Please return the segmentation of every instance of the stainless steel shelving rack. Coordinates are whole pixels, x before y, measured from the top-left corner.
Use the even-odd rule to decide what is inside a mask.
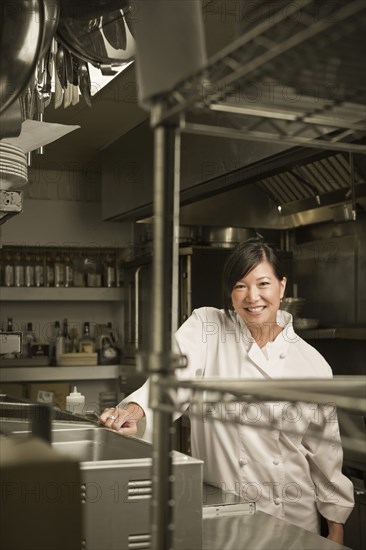
[[[176,303],[172,289],[176,280],[177,239],[176,232],[179,222],[180,137],[182,133],[203,134],[208,136],[260,141],[280,140],[284,144],[353,153],[365,153],[364,137],[366,129],[365,114],[365,0],[320,2],[312,0],[302,0],[292,3],[280,1],[276,3],[278,10],[269,17],[258,17],[256,24],[243,25],[241,36],[211,59],[201,71],[178,85],[175,89],[154,101],[151,108],[151,123],[154,133],[154,224],[152,349],[141,360],[151,379],[150,405],[154,412],[153,444],[152,549],[157,550],[172,549],[174,532],[172,488],[173,483],[171,457],[172,443],[172,413],[179,407],[174,398],[174,389],[182,384],[174,378],[174,369],[182,364],[182,359],[171,353],[172,334],[175,328],[172,324],[172,313]],[[365,406],[362,396],[365,379],[330,381],[316,394],[297,379],[294,400],[309,399],[323,403],[330,399],[340,407],[364,412]],[[229,385],[223,381],[219,384],[190,382],[184,385],[194,392],[209,390],[223,396],[229,394],[241,399],[288,399],[287,393],[267,381],[265,392],[259,381],[252,386],[248,397],[248,384],[231,380]],[[250,96],[254,91],[258,96],[254,102]],[[265,98],[264,90],[272,92]]]
[[[365,31],[365,3],[361,0],[354,0],[346,3],[339,0],[321,2],[312,0],[300,0],[294,3],[282,2],[283,6],[269,18],[264,18],[255,26],[243,26],[243,34],[212,58],[202,71],[183,82],[163,98],[163,108],[151,118],[153,128],[176,119],[180,132],[236,139],[263,141],[281,140],[284,144],[339,151],[366,152],[362,139],[366,132],[365,107],[366,88]],[[218,121],[201,123],[189,120],[189,115],[216,114],[229,115]]]

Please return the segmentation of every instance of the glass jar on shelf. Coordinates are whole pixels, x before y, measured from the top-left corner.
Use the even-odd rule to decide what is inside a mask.
[[[69,255],[65,253],[64,260],[64,281],[65,279],[64,286],[66,287],[70,287],[74,285],[74,270],[72,261]]]
[[[86,281],[86,287],[101,287],[102,278],[101,273],[101,269],[99,257],[90,255],[90,256],[84,258],[83,264],[84,268],[83,269]]]
[[[7,287],[15,286],[14,285],[14,267],[13,260],[12,256],[10,252],[7,252],[5,255],[3,266],[2,280],[2,284]]]
[[[73,260],[72,264],[73,270],[73,286],[78,287],[85,287],[86,285],[86,277],[84,274],[84,260],[80,252],[77,252],[79,253],[73,255]]]
[[[55,287],[64,287],[65,285],[65,266],[62,255],[58,253],[55,257],[54,266],[54,281]]]
[[[55,285],[55,271],[54,260],[52,254],[50,254],[50,253],[46,255],[45,278],[45,286],[48,287],[54,287]]]
[[[41,255],[40,254],[36,254],[35,258],[34,269],[34,283],[36,287],[43,287],[44,285],[44,263]]]
[[[15,253],[14,264],[14,282],[16,287],[24,287],[25,280],[24,273],[24,262],[22,256],[20,252]]]
[[[34,263],[32,255],[30,253],[26,253],[25,255],[24,274],[25,286],[28,287],[33,287],[35,283],[35,276]]]
[[[116,265],[114,257],[109,254],[103,259],[103,286],[110,288],[116,286]]]

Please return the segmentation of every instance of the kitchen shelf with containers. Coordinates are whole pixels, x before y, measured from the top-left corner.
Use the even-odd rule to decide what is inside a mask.
[[[13,330],[23,331],[23,339],[33,332],[33,342],[32,349],[24,351],[20,357],[1,357],[0,362],[1,367],[47,367],[53,365],[59,367],[82,367],[81,370],[98,365],[118,365],[120,361],[119,335],[122,303],[122,249],[110,248],[73,248],[4,246],[1,251],[0,296],[2,304],[1,330],[9,330],[9,323],[13,326]],[[57,327],[65,317],[69,319],[68,333],[73,342],[73,348],[67,350],[55,361],[55,347]],[[88,321],[90,322],[90,332],[94,339],[93,349],[79,350],[79,343]],[[28,331],[29,320],[34,324]],[[103,355],[103,349],[108,351]]]
[[[78,323],[71,323],[65,318],[61,325],[59,321],[49,324],[42,333],[34,327],[32,322],[28,322],[26,328],[22,334],[22,345],[20,354],[13,354],[0,356],[0,367],[46,367],[50,366],[63,367],[91,367],[99,365],[119,365],[121,354],[117,333],[113,330],[112,323],[104,324],[91,323],[86,320],[81,328]],[[13,326],[13,319],[8,317],[6,331],[11,332],[17,328]]]
[[[1,283],[2,299],[38,299],[38,297],[48,299],[65,299],[67,293],[61,290],[67,290],[72,298],[79,299],[99,299],[92,297],[99,295],[83,289],[118,289],[123,285],[122,274],[123,249],[109,248],[42,247],[36,246],[31,247],[5,246],[1,249]],[[100,293],[100,299],[106,299],[108,292]],[[27,292],[19,293],[20,289],[33,289],[31,293]],[[118,294],[110,292],[111,300]]]

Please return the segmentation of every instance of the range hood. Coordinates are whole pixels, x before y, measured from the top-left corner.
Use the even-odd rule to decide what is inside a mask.
[[[181,225],[229,225],[243,227],[285,229],[342,218],[345,220],[354,218],[356,210],[363,210],[366,205],[366,160],[363,154],[350,155],[343,152],[314,157],[300,163],[294,154],[292,162],[290,156],[275,169],[269,170],[264,166],[262,171],[257,167],[255,177],[247,170],[247,176],[239,182],[239,175],[231,174],[233,181],[237,180],[235,185],[205,198],[185,205],[183,197],[181,212]],[[226,181],[230,181],[230,173],[225,176]]]

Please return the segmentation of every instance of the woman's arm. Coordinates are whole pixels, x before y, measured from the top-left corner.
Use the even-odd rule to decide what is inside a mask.
[[[343,524],[337,523],[333,521],[329,520],[327,520],[328,528],[329,533],[327,538],[339,544],[343,544],[344,532]]]

